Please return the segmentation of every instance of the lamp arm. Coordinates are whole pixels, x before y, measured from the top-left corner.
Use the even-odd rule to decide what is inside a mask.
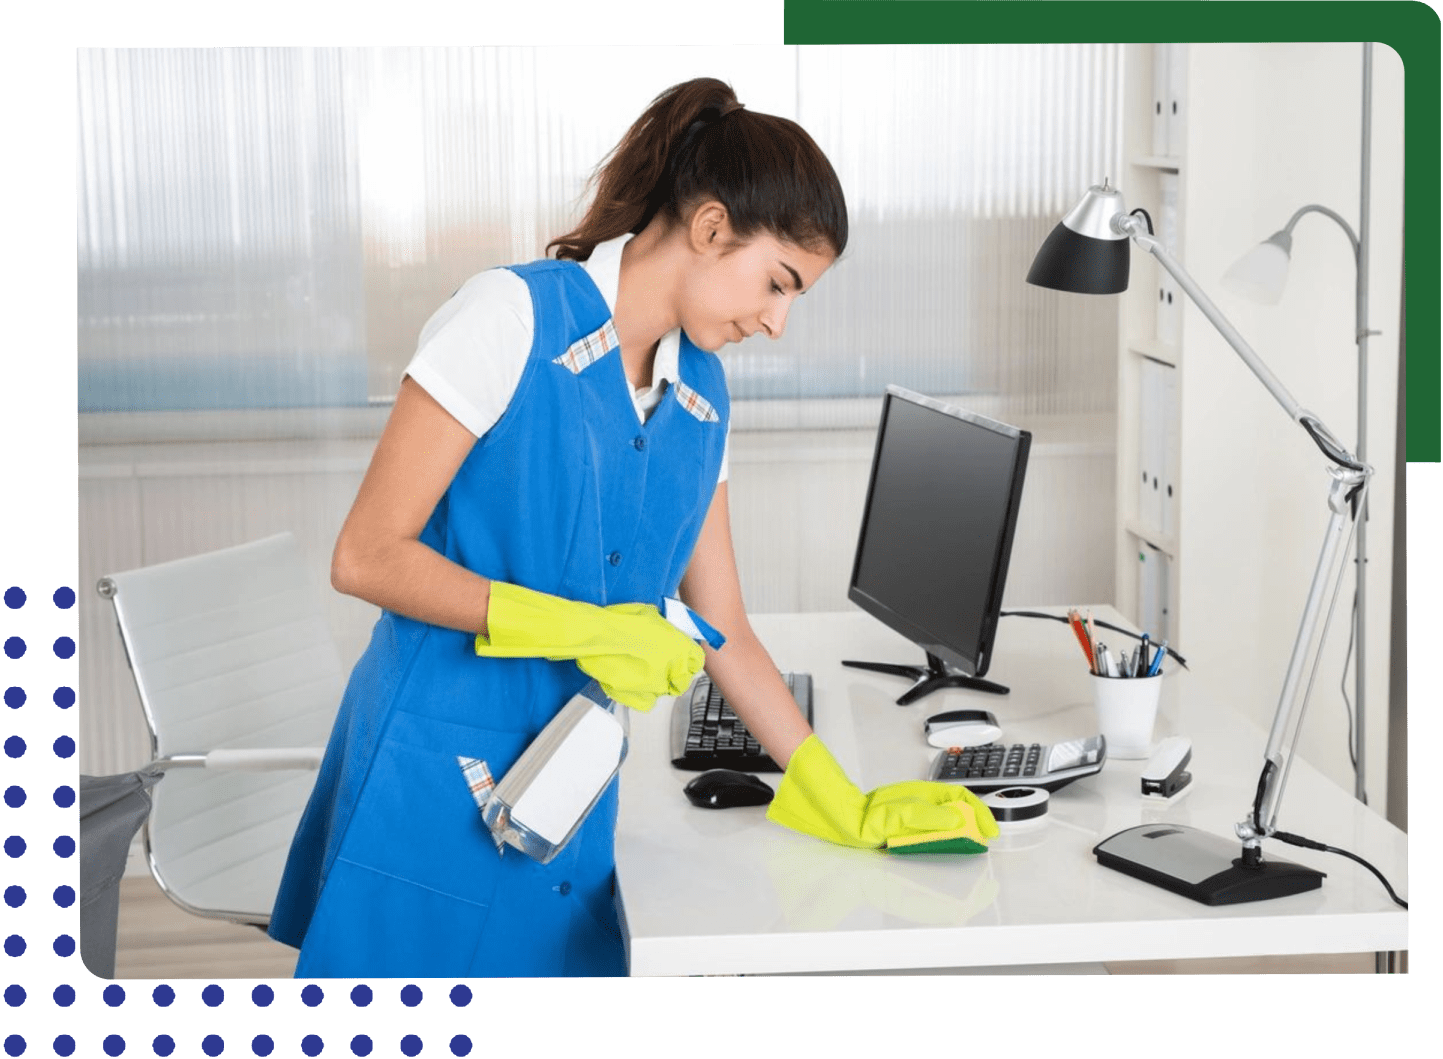
[[[1319,213],[1331,218],[1343,229],[1350,241],[1356,261],[1360,252],[1360,239],[1346,220],[1336,212],[1329,208],[1316,204],[1310,204],[1299,208],[1288,222],[1283,231],[1289,235],[1302,216],[1311,212]]]
[[[1236,832],[1254,856],[1261,840],[1275,831],[1277,814],[1293,759],[1294,748],[1300,734],[1313,683],[1335,611],[1337,595],[1343,582],[1344,565],[1336,560],[1341,549],[1346,555],[1357,521],[1357,512],[1369,472],[1333,467],[1328,500],[1330,515],[1290,657],[1265,751],[1265,762],[1251,815],[1236,826]],[[1319,620],[1325,601],[1329,607],[1319,633]],[[1308,671],[1307,685],[1303,686],[1304,670]]]
[[[1333,463],[1356,470],[1364,468],[1315,415],[1304,409],[1183,267],[1167,250],[1159,240],[1147,231],[1143,222],[1131,215],[1119,214],[1113,220],[1114,228],[1131,238],[1138,246],[1152,254],[1192,300],[1291,418],[1306,430]]]

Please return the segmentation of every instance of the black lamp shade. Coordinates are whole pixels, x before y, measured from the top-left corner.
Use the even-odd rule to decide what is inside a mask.
[[[1037,254],[1026,278],[1033,285],[1069,292],[1091,294],[1117,294],[1127,289],[1129,275],[1130,240],[1126,238],[1114,239],[1099,239],[1082,235],[1059,222],[1049,235]]]

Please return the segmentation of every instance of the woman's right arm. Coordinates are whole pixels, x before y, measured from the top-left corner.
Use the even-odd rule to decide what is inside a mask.
[[[418,540],[435,507],[477,439],[418,384],[408,376],[402,382],[391,413],[354,502],[338,536],[332,559],[331,583],[339,591],[419,621],[472,633],[485,633],[491,581],[460,566]]]

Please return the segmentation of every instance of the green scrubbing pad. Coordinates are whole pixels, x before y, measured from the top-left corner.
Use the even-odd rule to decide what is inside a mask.
[[[887,853],[911,854],[916,853],[987,853],[987,843],[977,826],[977,819],[968,805],[958,805],[958,809],[967,816],[967,822],[959,828],[949,831],[930,831],[920,835],[903,835],[887,840]]]

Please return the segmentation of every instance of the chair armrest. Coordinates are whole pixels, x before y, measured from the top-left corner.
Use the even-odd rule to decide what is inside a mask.
[[[317,770],[324,754],[324,747],[279,747],[273,748],[218,749],[204,753],[180,754],[158,759],[150,764],[147,771],[165,771],[176,768],[203,768],[225,770],[260,771],[283,770]]]

